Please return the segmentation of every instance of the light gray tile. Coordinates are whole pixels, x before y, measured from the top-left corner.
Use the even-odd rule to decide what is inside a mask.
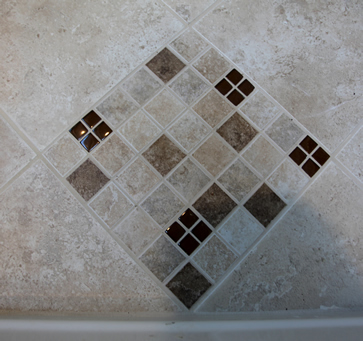
[[[200,0],[196,1],[192,0],[163,0],[166,4],[170,6],[173,10],[185,20],[189,22],[193,20],[195,17],[202,13],[205,9],[216,1],[217,0]]]

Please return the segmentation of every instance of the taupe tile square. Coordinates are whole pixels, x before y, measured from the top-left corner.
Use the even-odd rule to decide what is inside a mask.
[[[164,48],[162,51],[157,54],[154,58],[149,61],[146,65],[149,69],[165,83],[169,81],[179,73],[186,65],[178,58],[168,49]]]
[[[215,176],[219,173],[226,167],[228,163],[232,161],[235,156],[235,153],[222,143],[216,135],[212,135],[195,153],[194,151],[193,157],[200,163],[214,176]]]
[[[258,132],[240,115],[236,112],[232,117],[227,120],[217,131],[238,153],[249,144],[252,139],[256,136]]]
[[[167,137],[163,135],[152,145],[142,154],[150,164],[163,176],[167,175],[186,155]]]
[[[122,85],[123,89],[138,103],[142,105],[148,100],[161,88],[161,84],[154,79],[145,69],[140,69],[129,79]]]
[[[215,90],[212,90],[196,104],[194,105],[193,110],[209,124],[213,128],[225,117],[233,110],[233,107],[225,100],[219,95],[217,93]]]
[[[92,208],[109,227],[111,227],[117,223],[128,211],[130,211],[133,205],[118,189],[114,184],[112,184],[106,188],[89,204]]]
[[[116,179],[116,182],[120,184],[125,191],[137,202],[144,198],[149,191],[159,182],[159,179],[147,165],[143,161],[138,158],[132,163],[124,170],[120,174]]]
[[[176,213],[182,209],[184,205],[180,199],[165,185],[161,184],[141,205],[144,210],[158,223],[162,226],[166,224]]]
[[[206,93],[209,88],[208,84],[203,80],[194,72],[190,69],[187,69],[171,83],[170,88],[188,105],[190,105],[205,93]]]
[[[169,134],[173,136],[188,152],[207,135],[210,129],[202,121],[199,117],[190,111],[188,111],[181,116],[168,130]]]
[[[84,200],[88,201],[102,188],[108,183],[109,179],[91,160],[88,159],[83,163],[71,174],[67,178],[67,180],[78,193],[82,196]]]
[[[186,258],[164,237],[162,236],[139,258],[159,280],[162,281]]]
[[[217,227],[218,224],[222,222],[227,215],[235,208],[236,204],[217,184],[213,184],[193,205],[193,206],[213,227]]]
[[[135,154],[117,135],[113,134],[108,140],[99,147],[93,155],[100,164],[112,175],[113,175],[123,167],[126,163],[130,161]]]
[[[244,206],[263,226],[267,227],[271,222],[280,212],[286,205],[280,198],[277,194],[276,194],[264,183],[255,193],[244,205]]]

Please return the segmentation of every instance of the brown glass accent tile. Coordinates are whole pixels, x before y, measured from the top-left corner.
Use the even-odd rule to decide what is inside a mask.
[[[191,308],[198,300],[208,289],[211,285],[208,281],[196,268],[189,263],[166,285],[166,286],[187,308]]]
[[[307,155],[298,147],[296,147],[289,155],[292,160],[298,165],[299,165],[306,159]]]
[[[236,112],[232,117],[225,122],[217,131],[237,152],[239,152],[248,145],[251,140],[257,135],[257,131],[240,115]]]
[[[222,95],[226,95],[232,88],[232,85],[226,80],[224,79],[218,83],[215,87]]]
[[[247,96],[251,94],[255,88],[248,80],[244,80],[238,87],[239,90],[244,94]]]
[[[303,170],[311,177],[312,177],[318,172],[320,168],[315,162],[310,159],[308,159],[302,167]]]
[[[181,249],[188,255],[192,254],[195,250],[200,244],[196,239],[189,234],[183,238],[178,244]]]
[[[327,153],[320,147],[319,147],[312,156],[322,167],[330,157],[328,153]]]
[[[103,122],[99,125],[93,130],[97,137],[98,137],[102,140],[101,141],[105,139],[107,137],[112,133],[112,129],[104,122]]]
[[[176,57],[171,51],[166,48],[164,48],[161,52],[156,55],[153,59],[149,61],[146,65],[149,69],[165,83],[166,83],[178,74],[186,65]]]
[[[192,227],[194,224],[194,223],[198,221],[198,217],[189,209],[187,209],[179,218],[179,222],[180,220],[183,224],[185,226],[188,228]]]
[[[91,160],[88,159],[78,167],[72,174],[67,177],[67,180],[76,191],[87,201],[91,199],[96,193],[108,183],[109,179]]]
[[[93,150],[93,148],[94,148],[100,143],[93,134],[89,133],[81,142],[81,145],[89,152]]]
[[[192,233],[197,237],[200,242],[203,242],[211,233],[212,232],[208,226],[202,221],[201,221],[193,228]]]
[[[88,131],[86,127],[80,122],[77,123],[77,124],[70,129],[70,133],[78,140],[80,140],[86,135]]]
[[[235,69],[234,69],[225,77],[227,78],[234,84],[236,85],[242,80],[243,76]]]
[[[235,208],[236,204],[217,184],[213,184],[194,204],[193,206],[214,228]]]
[[[163,176],[167,175],[186,155],[167,137],[163,135],[146,151],[142,154],[150,164]]]
[[[306,152],[310,154],[316,147],[317,145],[317,143],[312,139],[308,136],[306,136],[302,142],[300,144]]]
[[[175,242],[176,242],[184,235],[185,231],[177,222],[175,222],[164,232]]]
[[[244,97],[239,91],[235,90],[231,92],[227,97],[231,103],[237,106],[244,100]]]
[[[286,205],[266,184],[263,184],[256,192],[244,205],[244,206],[263,226],[267,227],[270,223],[279,213]]]
[[[97,123],[101,121],[101,119],[97,114],[97,113],[92,110],[83,118],[83,121],[92,129]]]

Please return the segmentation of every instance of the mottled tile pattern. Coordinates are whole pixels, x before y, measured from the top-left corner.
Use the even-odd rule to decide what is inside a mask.
[[[196,1],[192,0],[163,0],[163,2],[170,6],[176,13],[186,21],[189,22],[199,15],[209,6],[213,4],[216,0],[200,0]]]
[[[205,49],[209,45],[193,30],[188,30],[175,40],[170,45],[182,56],[189,62]]]

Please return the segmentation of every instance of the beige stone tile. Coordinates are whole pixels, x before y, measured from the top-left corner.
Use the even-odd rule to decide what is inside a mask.
[[[63,176],[77,163],[84,157],[87,155],[86,151],[82,148],[80,143],[75,143],[73,137],[67,133],[49,148],[44,154],[44,155],[49,161],[59,172]]]
[[[363,253],[360,241],[363,236],[361,225],[363,215],[361,211],[363,192],[343,173],[332,162],[314,184],[245,260],[201,307],[200,312],[272,311],[302,309],[320,309],[326,307],[357,308],[363,305],[363,292],[362,288],[363,272],[361,261]]]
[[[207,141],[203,143],[201,147],[194,152],[193,157],[201,164],[214,176],[218,174],[226,167],[228,163],[232,161],[235,156],[235,154],[229,147],[225,146],[222,142],[216,135],[212,135]]]
[[[155,222],[146,215],[140,208],[136,208],[128,217],[117,226],[114,230],[115,235],[121,239],[137,256],[152,242],[159,236],[162,231]]]
[[[138,158],[129,166],[123,171],[120,174],[116,179],[116,182],[120,184],[133,199],[137,202],[144,198],[149,191],[159,182],[159,179],[145,163]]]
[[[0,34],[3,38],[3,46],[0,52],[4,84],[0,91],[0,105],[15,122],[21,126],[38,148],[43,149],[49,145],[62,130],[66,128],[83,112],[95,103],[152,53],[158,49],[183,28],[183,24],[161,3],[149,0],[141,1],[126,0],[121,3],[108,2],[106,7],[103,3],[95,2],[84,3],[67,0],[60,2],[53,2],[43,6],[37,2],[27,3],[5,4],[3,8],[4,13],[8,13],[2,25]]]
[[[202,121],[199,117],[190,111],[188,111],[171,126],[168,131],[187,151],[189,151],[206,136],[210,129]]]
[[[35,157],[35,153],[31,149],[9,125],[0,117],[0,132],[2,147],[0,150],[0,188],[3,186],[25,166],[28,164],[31,159]]]
[[[173,10],[185,20],[189,22],[193,20],[196,16],[200,15],[207,7],[213,4],[216,0],[200,0],[196,1],[190,0],[163,0],[163,2],[170,6]]]
[[[97,149],[93,155],[100,164],[112,175],[113,175],[123,167],[135,154],[116,134],[112,134],[101,146],[97,148]]]
[[[118,189],[115,185],[111,183],[111,185],[107,187],[89,204],[91,207],[110,228],[117,223],[120,219],[132,209],[133,205]]]
[[[253,143],[242,155],[246,161],[250,164],[263,176],[268,176],[282,159],[283,155],[274,147],[262,136],[259,136]]]
[[[145,108],[148,113],[155,118],[158,123],[165,127],[178,115],[186,108],[175,96],[172,95],[165,89],[155,97]]]
[[[93,218],[57,179],[43,163],[37,162],[16,180],[13,185],[0,195],[0,240],[6,247],[0,247],[0,259],[9,261],[0,263],[1,284],[2,292],[0,299],[1,308],[7,312],[18,312],[31,313],[38,312],[79,313],[103,313],[174,312],[179,310],[165,293],[149,278],[129,256]]]
[[[120,133],[138,150],[142,149],[146,145],[161,131],[142,111],[140,111],[124,124],[119,130]]]

